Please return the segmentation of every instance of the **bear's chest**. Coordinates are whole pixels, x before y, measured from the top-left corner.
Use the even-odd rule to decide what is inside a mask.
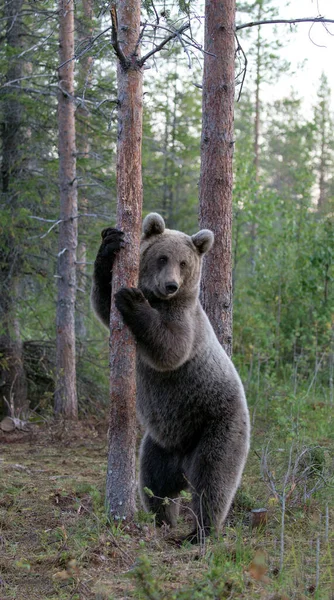
[[[193,444],[198,438],[205,427],[207,422],[214,418],[222,411],[223,395],[221,390],[209,381],[209,373],[193,359],[175,371],[165,372],[159,372],[146,365],[139,357],[137,364],[137,410],[140,421],[149,430],[152,437],[159,443],[167,448],[184,448]]]

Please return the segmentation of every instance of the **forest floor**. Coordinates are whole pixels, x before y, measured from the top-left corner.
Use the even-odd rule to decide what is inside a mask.
[[[241,490],[221,537],[217,540],[209,540],[204,547],[174,544],[171,532],[156,529],[150,516],[139,513],[135,523],[116,526],[107,522],[104,509],[104,489],[107,447],[105,426],[87,422],[74,428],[53,424],[41,427],[34,426],[30,432],[0,433],[0,600],[46,600],[50,598],[80,600],[103,600],[135,598],[164,599],[246,599],[280,600],[313,598],[331,600],[334,596],[330,543],[333,538],[333,514],[326,495],[314,494],[305,502],[305,484],[310,490],[314,483],[303,482],[304,492],[296,495],[296,479],[287,481],[285,488],[287,509],[285,515],[283,570],[280,570],[282,513],[278,474],[275,480],[277,493],[265,485],[260,470],[259,448],[263,445],[264,431],[258,429]],[[250,528],[250,509],[263,507],[268,508],[268,522],[260,529]],[[185,509],[178,533],[189,531],[190,525]],[[324,447],[329,446],[326,436],[322,441]],[[328,421],[326,410],[321,418]]]

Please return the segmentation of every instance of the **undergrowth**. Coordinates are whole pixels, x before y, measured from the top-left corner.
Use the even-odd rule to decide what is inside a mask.
[[[333,568],[331,546],[333,539],[333,459],[330,452],[333,438],[330,404],[313,396],[294,398],[282,388],[271,397],[264,393],[262,399],[249,393],[253,424],[252,445],[242,484],[224,528],[218,538],[208,540],[204,546],[176,545],[172,531],[155,528],[153,516],[140,512],[133,523],[117,524],[109,522],[104,509],[104,495],[106,456],[106,434],[94,422],[69,428],[54,425],[37,427],[30,433],[6,434],[1,438],[0,521],[0,599],[33,600],[64,599],[83,600],[118,600],[129,598],[160,600],[226,599],[303,600],[307,598],[333,600]],[[262,527],[252,527],[252,509],[267,509],[267,518]],[[182,535],[191,527],[189,514],[185,505],[176,533]]]

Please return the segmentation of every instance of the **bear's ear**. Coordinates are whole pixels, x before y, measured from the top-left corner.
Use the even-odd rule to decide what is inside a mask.
[[[214,242],[214,235],[211,230],[204,229],[191,236],[192,241],[198,250],[200,254],[204,254],[210,250]]]
[[[160,234],[164,232],[165,228],[165,223],[162,217],[157,213],[149,213],[145,218],[143,222],[143,233],[145,237],[149,237],[152,235]]]

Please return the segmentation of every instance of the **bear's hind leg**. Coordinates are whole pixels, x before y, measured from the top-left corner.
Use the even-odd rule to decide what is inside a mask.
[[[210,533],[218,532],[220,526],[226,518],[241,478],[242,473],[246,460],[248,449],[248,431],[247,424],[243,422],[244,428],[240,427],[236,428],[231,425],[231,429],[237,429],[232,435],[225,423],[213,423],[207,428],[197,446],[187,461],[186,470],[186,476],[189,482],[192,496],[192,506],[195,517],[195,530],[186,538],[195,543],[199,542]]]
[[[177,502],[166,502],[166,498],[172,499],[177,497],[181,490],[186,489],[187,485],[181,466],[181,460],[178,454],[167,450],[158,445],[147,432],[142,441],[140,451],[140,466],[139,487],[142,504],[147,511],[152,512],[156,514],[156,523],[161,526],[164,522],[172,527],[175,527],[179,511],[179,506]],[[145,492],[143,488],[147,488],[152,492],[153,496]]]

